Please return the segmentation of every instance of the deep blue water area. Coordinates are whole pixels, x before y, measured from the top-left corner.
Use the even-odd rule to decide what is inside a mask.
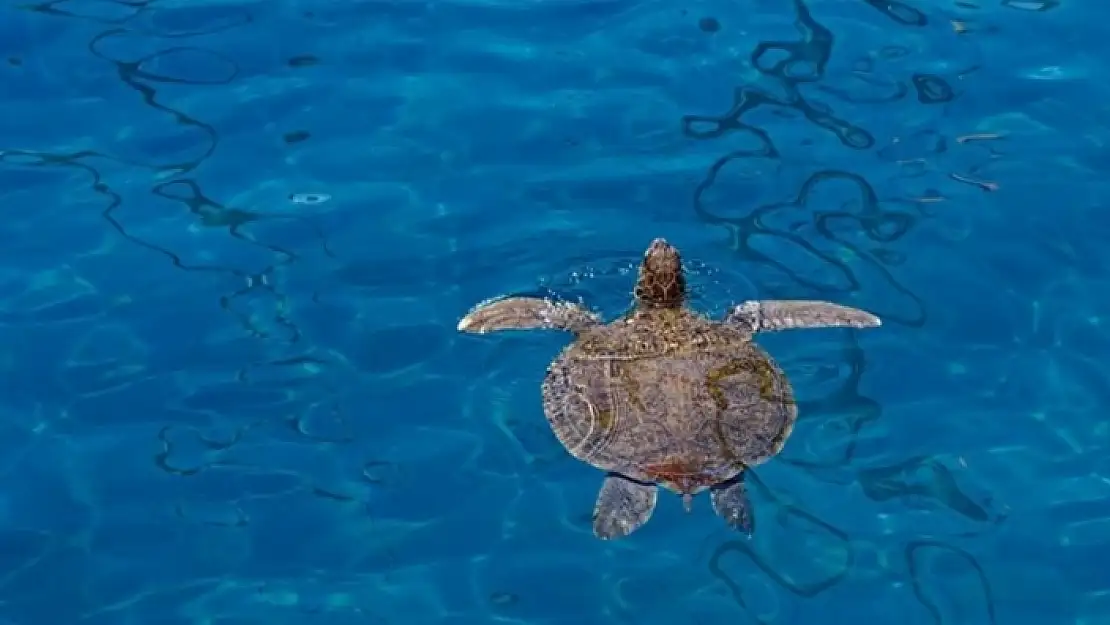
[[[0,617],[2,625],[466,625],[490,623],[593,625],[809,625],[869,622],[914,625],[1043,625],[1110,623],[1110,216],[1109,4],[1074,0],[5,0],[0,7]],[[696,308],[716,317],[747,298],[818,298],[872,310],[885,320],[878,330],[796,330],[756,338],[784,367],[799,394],[800,420],[781,455],[750,471],[757,530],[751,540],[729,530],[700,495],[688,515],[675,497],[663,497],[651,522],[622,541],[596,540],[589,519],[603,473],[568,456],[548,428],[539,398],[545,367],[570,337],[557,332],[460,335],[455,324],[479,300],[517,292],[580,301],[611,319],[626,310],[642,250],[661,235],[682,249]]]

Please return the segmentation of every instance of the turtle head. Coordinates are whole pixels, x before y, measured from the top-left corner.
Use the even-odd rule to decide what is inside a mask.
[[[655,238],[647,249],[640,266],[638,278],[634,292],[638,305],[652,307],[682,307],[686,294],[686,283],[680,255],[677,249],[662,238]]]

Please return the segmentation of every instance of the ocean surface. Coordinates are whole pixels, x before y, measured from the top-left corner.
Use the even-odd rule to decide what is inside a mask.
[[[469,625],[475,624],[792,625],[899,622],[908,625],[1050,625],[1110,623],[1110,104],[1109,4],[1076,0],[265,0],[5,0],[0,6],[0,624],[10,625]],[[728,530],[701,495],[688,515],[674,496],[662,496],[652,522],[622,541],[599,541],[590,532],[590,515],[603,475],[560,448],[542,415],[540,380],[569,335],[553,332],[460,335],[455,324],[479,300],[514,293],[578,300],[611,319],[629,307],[636,266],[648,242],[661,235],[683,250],[695,307],[715,317],[747,298],[819,298],[868,309],[884,318],[879,330],[796,330],[758,336],[794,381],[802,415],[782,454],[751,471],[756,530],[751,540]]]

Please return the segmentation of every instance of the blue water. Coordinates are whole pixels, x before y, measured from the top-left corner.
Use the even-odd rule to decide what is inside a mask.
[[[1110,373],[1110,259],[1107,7],[1073,0],[744,0],[461,0],[411,1],[9,0],[0,11],[0,623],[7,625],[686,624],[903,622],[909,625],[1101,623],[1110,619]],[[546,365],[568,338],[556,333],[459,336],[455,322],[478,300],[514,292],[582,299],[609,317],[625,310],[641,250],[658,235],[683,249],[697,308],[715,315],[748,298],[820,298],[870,309],[886,321],[877,331],[807,330],[759,337],[793,379],[802,416],[782,455],[753,471],[756,536],[731,535],[702,497],[688,516],[667,496],[648,525],[620,542],[592,537],[588,520],[602,476],[560,449],[541,414],[539,386]]]

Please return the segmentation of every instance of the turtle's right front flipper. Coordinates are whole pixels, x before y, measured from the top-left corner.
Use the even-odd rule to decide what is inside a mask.
[[[738,324],[748,327],[754,332],[761,332],[794,329],[842,327],[861,328],[873,328],[881,325],[880,317],[866,311],[825,301],[803,300],[761,300],[744,302],[734,307],[725,317],[725,322]]]
[[[457,326],[459,331],[479,334],[502,330],[527,329],[550,329],[565,330],[577,333],[589,327],[601,323],[601,317],[575,304],[531,297],[511,297],[480,304],[460,320]]]

